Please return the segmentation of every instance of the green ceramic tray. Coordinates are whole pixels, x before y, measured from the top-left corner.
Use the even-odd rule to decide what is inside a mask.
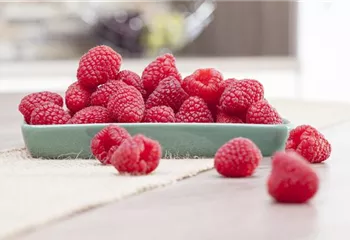
[[[210,124],[184,123],[173,123],[165,124],[149,123],[127,124],[116,124],[127,129],[132,136],[139,133],[159,141],[163,149],[163,157],[181,158],[184,157],[213,157],[218,148],[226,142],[235,137],[245,137],[251,139],[261,150],[264,156],[271,156],[275,151],[283,149],[291,125],[289,121],[285,120],[284,124],[278,125],[232,124],[224,124],[214,123]],[[90,150],[90,142],[92,137],[108,124],[61,125],[47,125],[37,126],[22,124],[22,132],[25,143],[28,150],[33,157],[47,158],[51,159],[70,158],[92,158]]]

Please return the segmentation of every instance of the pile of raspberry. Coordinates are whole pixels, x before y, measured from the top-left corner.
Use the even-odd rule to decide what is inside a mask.
[[[26,123],[33,125],[68,124],[121,123],[139,123],[143,122],[164,123],[229,123],[240,124],[244,123],[253,124],[282,124],[282,118],[264,97],[264,89],[261,83],[253,79],[246,79],[238,80],[233,78],[224,80],[223,76],[218,70],[211,68],[198,69],[189,76],[182,78],[176,66],[176,61],[174,55],[166,54],[158,57],[147,66],[140,75],[130,70],[121,70],[122,56],[109,47],[105,46],[98,46],[91,49],[81,57],[77,71],[77,81],[68,86],[64,98],[56,93],[46,91],[29,94],[22,99],[19,105],[19,110],[22,114]]]
[[[98,46],[88,51],[80,60],[77,72],[77,80],[67,88],[64,98],[56,93],[46,91],[29,94],[22,99],[19,105],[19,111],[23,114],[25,123],[35,125],[66,124],[125,123],[151,122],[156,123],[205,123],[248,124],[282,124],[283,120],[274,107],[265,99],[263,86],[259,81],[252,79],[224,79],[221,73],[214,68],[199,69],[183,79],[176,67],[174,55],[168,54],[158,57],[145,68],[141,75],[129,70],[121,70],[122,57],[108,46]],[[318,130],[308,125],[301,125],[291,131],[284,151],[275,153],[272,157],[272,169],[266,183],[268,194],[278,202],[291,203],[305,203],[315,195],[319,186],[319,178],[311,164],[325,162],[331,155],[331,145]],[[112,124],[108,124],[92,138],[90,147],[93,155],[103,164],[112,164],[121,174],[138,175],[146,175],[156,170],[161,160],[162,148],[158,141],[139,134],[132,136],[122,127]],[[248,138],[233,138],[216,151],[213,164],[219,175],[229,178],[251,177],[262,161],[261,150]]]

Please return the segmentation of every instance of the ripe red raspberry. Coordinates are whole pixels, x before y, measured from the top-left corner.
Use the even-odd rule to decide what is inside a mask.
[[[179,82],[182,80],[181,76],[176,67],[175,62],[175,57],[171,54],[165,54],[163,55],[158,57],[145,68],[142,74],[142,79],[144,87],[148,95],[151,94],[158,85],[160,81],[167,77],[171,76],[178,80]]]
[[[284,122],[283,121],[282,117],[278,114],[277,110],[270,105],[266,100],[261,100],[261,101],[253,103],[248,109],[246,115],[246,121],[247,123],[258,124],[281,124]]]
[[[311,163],[318,163],[322,162],[326,160],[330,157],[331,151],[331,145],[323,135],[316,129],[309,125],[302,125],[297,127],[291,131],[286,145],[286,150],[293,150],[302,156]]]
[[[103,164],[111,164],[111,160],[112,156],[114,153],[119,147],[119,145],[115,145],[111,147],[110,148],[107,153],[105,160],[106,161],[99,161]]]
[[[144,101],[140,92],[135,88],[131,86],[127,86],[120,88],[110,97],[107,107],[113,119],[118,122],[129,123],[141,122],[144,116],[145,106]]]
[[[108,81],[107,83],[100,85],[96,91],[91,95],[91,105],[107,107],[107,106],[110,96],[114,94],[120,88],[127,86],[124,82],[115,80],[111,80],[113,81]]]
[[[128,85],[133,86],[141,93],[144,98],[145,98],[146,94],[146,91],[143,86],[143,83],[139,75],[134,72],[127,70],[123,70],[118,73],[116,81],[117,80],[118,80],[122,81]]]
[[[263,99],[264,95],[264,89],[262,84],[256,80],[250,79],[244,79],[238,81],[235,83],[229,85],[222,94],[220,100],[220,106],[224,112],[236,115],[234,114],[245,112],[250,106],[250,105]]]
[[[35,125],[45,125],[62,124],[66,124],[70,118],[70,115],[60,106],[56,104],[49,102],[45,102],[45,103],[37,105],[36,106],[34,110],[32,112],[31,117],[30,124]]]
[[[84,108],[88,107],[90,104],[90,97],[92,92],[89,90],[83,87],[77,82],[74,83],[70,85],[65,93],[65,100],[67,108],[69,109],[71,113],[74,113],[79,111]]]
[[[74,114],[74,115],[68,122],[68,124],[83,124],[102,123],[109,123],[113,122],[108,110],[104,107],[98,106],[91,106],[81,110]]]
[[[122,57],[116,52],[111,48],[107,46],[98,46],[91,49],[86,53],[82,56],[79,62],[79,66],[77,72],[77,77],[80,84],[85,87],[90,89],[94,89],[101,84],[105,83],[109,80],[116,79],[122,62]]]
[[[240,138],[235,138],[229,141],[219,148],[216,153],[214,159],[214,166],[218,173],[226,177],[246,177],[252,175],[262,159],[262,155],[259,149],[250,139],[244,138],[238,137]]]
[[[292,151],[285,152],[279,152],[275,153],[272,159],[272,169],[267,182],[267,187],[269,195],[279,202],[286,203],[302,203],[306,202],[310,199],[317,193],[319,186],[319,179],[315,171],[311,168],[309,163],[302,157],[298,154]]]
[[[156,122],[162,123],[171,122],[175,122],[175,114],[172,108],[171,108],[167,106],[156,106],[146,110],[143,122],[153,122],[158,123]]]
[[[314,136],[317,137],[324,137],[317,129],[309,125],[302,125],[298,126],[294,129],[290,131],[289,136],[287,140],[287,145],[286,149],[296,149],[302,140],[308,137]]]
[[[92,138],[90,147],[91,149],[92,154],[103,164],[110,164],[110,159],[115,150],[117,149],[124,140],[131,137],[127,131],[123,128],[116,125],[109,125],[101,130]]]
[[[236,116],[232,116],[227,114],[224,112],[219,110],[216,117],[216,122],[219,123],[243,123],[243,122],[240,118]]]
[[[198,96],[202,98],[209,104],[218,104],[221,93],[220,91],[221,89],[221,85],[223,81],[223,77],[221,73],[215,69],[211,68],[204,69],[198,69],[192,74],[183,79],[182,85],[183,89],[191,96]]]
[[[213,118],[211,113],[205,101],[201,98],[196,96],[191,96],[193,97],[190,97],[186,100],[184,102],[181,106],[178,113],[176,115],[176,121],[179,122],[185,122],[189,123],[193,122],[202,123],[208,123],[213,122]]]
[[[160,144],[156,141],[139,134],[131,138],[126,139],[113,154],[111,158],[111,164],[122,174],[141,175],[145,175],[150,173],[154,171],[157,167],[161,158],[162,152]]]
[[[237,83],[235,82],[239,81],[238,79],[234,78],[231,78],[227,79],[221,82],[220,84],[220,88],[219,93],[220,91],[220,97],[221,95],[224,91],[229,86],[232,84]]]
[[[155,106],[162,106],[162,105],[171,107],[175,112],[177,112],[181,106],[184,101],[189,97],[187,93],[181,88],[181,84],[178,81],[178,80],[173,77],[167,77],[161,81],[157,87],[148,98],[146,102],[146,107],[147,109],[151,108]]]
[[[32,93],[30,94],[25,96],[21,101],[18,108],[21,113],[24,117],[26,123],[30,123],[30,120],[32,112],[36,106],[38,104],[42,104],[47,102],[51,102],[62,107],[63,105],[63,99],[59,94],[47,91],[44,91],[40,92]]]

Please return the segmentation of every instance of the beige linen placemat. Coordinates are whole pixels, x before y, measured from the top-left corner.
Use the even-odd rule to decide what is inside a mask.
[[[0,152],[0,234],[0,238],[33,228],[38,225],[113,201],[158,187],[172,184],[179,180],[195,175],[202,171],[211,169],[213,165],[212,159],[176,160],[162,160],[156,171],[152,175],[135,177],[129,176],[120,176],[112,166],[104,166],[95,160],[50,160],[30,159],[24,150],[19,149],[4,152]]]

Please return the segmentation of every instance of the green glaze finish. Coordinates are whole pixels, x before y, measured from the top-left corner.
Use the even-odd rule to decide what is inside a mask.
[[[159,141],[163,149],[163,157],[181,158],[182,157],[213,157],[219,147],[231,139],[237,137],[245,137],[251,139],[260,149],[264,156],[270,156],[276,151],[283,149],[291,126],[287,119],[284,124],[278,125],[235,124],[226,124],[214,123],[210,124],[194,123],[171,123],[167,124],[147,123],[125,124],[115,124],[125,128],[132,136],[139,133]],[[24,124],[22,126],[22,132],[25,143],[28,150],[33,157],[53,159],[68,158],[91,158],[90,141],[95,134],[108,124],[61,125],[47,125],[35,126]]]

